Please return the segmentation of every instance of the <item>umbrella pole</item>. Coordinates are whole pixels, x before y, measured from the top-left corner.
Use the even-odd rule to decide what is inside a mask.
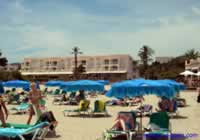
[[[143,115],[141,110],[140,113],[140,119],[139,132],[142,132],[142,126],[143,122],[142,119]],[[142,99],[141,102],[140,106],[142,107],[143,103]]]

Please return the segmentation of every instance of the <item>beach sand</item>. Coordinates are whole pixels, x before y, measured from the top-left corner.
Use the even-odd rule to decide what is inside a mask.
[[[108,112],[112,116],[108,117],[93,118],[87,117],[64,117],[62,111],[66,109],[74,109],[78,107],[76,106],[54,105],[53,106],[52,101],[53,97],[49,96],[48,97],[47,104],[48,110],[52,110],[55,115],[55,116],[59,123],[57,129],[56,127],[56,132],[57,136],[55,137],[46,138],[46,140],[95,140],[102,135],[102,133],[105,129],[109,129],[112,125],[116,116],[119,111],[128,111],[133,110],[138,107],[123,107],[115,106],[107,107]],[[197,96],[197,95],[196,91],[184,91],[186,92],[181,92],[181,97],[186,99],[187,101],[188,106],[184,108],[179,108],[179,113],[182,117],[183,118],[176,119],[172,119],[170,120],[172,125],[172,132],[179,133],[190,134],[197,133],[195,134],[200,134],[200,104],[197,104],[196,100]],[[8,119],[8,122],[22,123],[26,123],[27,119],[28,119],[28,115],[11,115],[11,111]],[[156,107],[158,102],[158,98],[156,96],[152,95],[150,96],[145,96],[145,102],[154,106],[154,112]],[[145,127],[148,123],[149,118],[145,117],[147,118],[143,118],[143,124]],[[98,99],[104,99],[102,100],[109,99],[104,96],[98,96]],[[91,98],[91,108],[93,108],[93,103],[95,99],[94,97],[92,100]],[[8,108],[12,108],[14,106],[12,105],[8,105]],[[195,138],[194,140],[200,139],[200,136],[199,138]],[[33,124],[35,120],[35,117],[32,122]]]

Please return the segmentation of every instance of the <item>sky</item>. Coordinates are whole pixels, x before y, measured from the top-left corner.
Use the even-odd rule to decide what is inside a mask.
[[[139,50],[143,45],[147,45],[155,50],[155,56],[177,56],[182,54],[188,50],[193,48],[200,51],[200,0],[0,0],[0,48],[4,55],[8,58],[9,62],[22,62],[24,57],[38,57],[61,56],[71,56],[71,50],[74,46],[78,46],[85,55],[121,54],[130,54],[133,58],[138,59],[137,54]]]

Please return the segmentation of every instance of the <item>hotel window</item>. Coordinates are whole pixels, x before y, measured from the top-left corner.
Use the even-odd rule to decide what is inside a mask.
[[[82,60],[81,63],[81,64],[86,65],[86,60]]]
[[[113,71],[117,71],[118,69],[118,67],[116,66],[112,66],[111,69]]]
[[[58,69],[54,68],[53,67],[53,71],[56,71]]]
[[[108,71],[109,69],[108,65],[107,67],[106,65],[104,68],[105,71]]]
[[[25,65],[28,66],[31,64],[28,62],[26,62]]]
[[[47,60],[46,65],[49,66],[50,62],[48,61]]]
[[[118,59],[112,59],[112,64],[118,64]]]
[[[101,66],[101,62],[98,58],[96,61],[96,67],[100,67]]]
[[[107,64],[105,65],[109,64],[109,60],[107,58],[105,61],[104,59],[104,64]]]
[[[57,65],[57,61],[53,61],[53,65],[56,66]]]

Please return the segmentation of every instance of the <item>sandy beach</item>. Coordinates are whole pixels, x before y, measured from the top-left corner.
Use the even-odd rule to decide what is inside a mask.
[[[112,125],[117,113],[121,111],[133,110],[139,106],[133,107],[123,107],[115,106],[107,107],[107,109],[110,115],[110,117],[91,118],[89,117],[64,117],[62,111],[66,109],[72,109],[77,108],[77,106],[55,105],[52,104],[53,97],[48,95],[47,100],[47,104],[48,110],[52,110],[55,115],[55,116],[59,123],[57,129],[56,127],[56,132],[57,136],[55,137],[46,138],[46,140],[94,140],[100,137],[101,137],[102,133],[105,129],[109,129]],[[197,94],[195,91],[183,91],[185,92],[181,92],[181,97],[185,98],[187,101],[188,106],[184,108],[179,108],[179,114],[183,117],[178,119],[175,118],[170,120],[172,125],[172,132],[188,134],[188,133],[193,134],[193,133],[200,134],[200,124],[199,126],[200,118],[200,113],[199,108],[200,110],[200,104],[197,104],[196,100]],[[8,122],[22,123],[26,123],[28,117],[25,113],[25,115],[12,115],[11,111],[8,120]],[[158,102],[158,98],[157,97],[152,95],[153,96],[145,96],[145,102],[154,106],[154,112],[156,106]],[[147,118],[143,118],[143,124],[145,127],[148,123],[149,118],[145,117]],[[93,98],[92,97],[90,106],[92,110],[93,108],[93,103],[97,98]],[[107,100],[110,98],[105,98],[107,97],[100,95],[102,96],[98,96],[98,100],[99,99]],[[13,107],[13,105],[8,105],[9,109]],[[200,138],[200,137],[198,138],[193,138],[196,139],[196,140]],[[31,122],[34,123],[34,120]]]

